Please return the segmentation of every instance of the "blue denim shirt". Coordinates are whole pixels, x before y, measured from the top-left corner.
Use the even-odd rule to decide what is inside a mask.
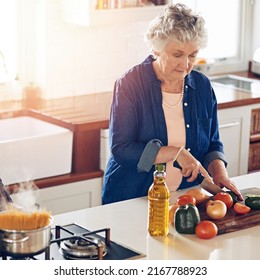
[[[154,160],[161,145],[167,145],[167,131],[162,102],[161,81],[157,78],[152,65],[153,58],[149,55],[144,62],[134,67],[127,72],[115,82],[110,117],[109,135],[111,155],[105,173],[102,194],[102,203],[104,204],[138,197],[147,195],[148,190],[153,181]],[[186,131],[186,143],[185,148],[190,150],[188,151],[207,168],[209,163],[216,158],[223,160],[226,164],[222,143],[219,137],[217,114],[217,101],[209,80],[206,76],[193,70],[185,79],[185,86],[183,102],[183,107]],[[195,182],[189,183],[184,177],[179,188],[186,188],[198,184]]]

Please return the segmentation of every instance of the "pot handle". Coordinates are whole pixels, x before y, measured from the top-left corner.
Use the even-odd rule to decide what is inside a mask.
[[[2,241],[6,242],[7,243],[21,243],[27,241],[29,238],[29,236],[25,236],[27,235],[23,236],[21,234],[21,238],[19,238],[11,239],[10,236],[2,239]]]

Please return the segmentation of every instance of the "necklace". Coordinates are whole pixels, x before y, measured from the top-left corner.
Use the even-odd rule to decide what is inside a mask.
[[[169,108],[173,109],[179,106],[181,103],[183,99],[184,93],[184,82],[183,80],[182,92],[180,94],[180,98],[176,104],[172,105],[169,104],[163,100],[163,105],[167,106]]]

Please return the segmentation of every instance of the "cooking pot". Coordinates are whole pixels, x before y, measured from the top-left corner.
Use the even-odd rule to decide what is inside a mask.
[[[49,225],[41,228],[30,230],[10,230],[0,229],[0,254],[15,257],[30,257],[44,252],[46,248],[50,245],[51,237],[51,231],[52,219],[51,217]]]

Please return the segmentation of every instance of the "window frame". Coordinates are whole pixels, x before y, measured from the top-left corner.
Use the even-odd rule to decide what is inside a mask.
[[[235,72],[248,70],[248,64],[250,59],[252,55],[251,51],[252,47],[252,37],[253,21],[253,17],[254,1],[240,0],[241,12],[240,16],[241,18],[241,30],[239,38],[239,46],[238,55],[235,57],[228,57],[220,59],[216,59],[215,63],[211,69],[210,75],[215,75],[225,73]],[[168,3],[176,3],[180,2],[199,12],[198,7],[199,6],[198,2],[206,0],[172,0]]]
[[[234,57],[229,57],[222,60],[220,59],[216,60],[216,62],[212,70],[211,74],[215,74],[235,72],[248,70],[248,66],[252,55],[251,51],[252,47],[252,41],[253,19],[253,11],[254,3],[250,1],[244,0],[240,0],[241,4],[241,29],[239,41],[239,49],[238,56]]]

